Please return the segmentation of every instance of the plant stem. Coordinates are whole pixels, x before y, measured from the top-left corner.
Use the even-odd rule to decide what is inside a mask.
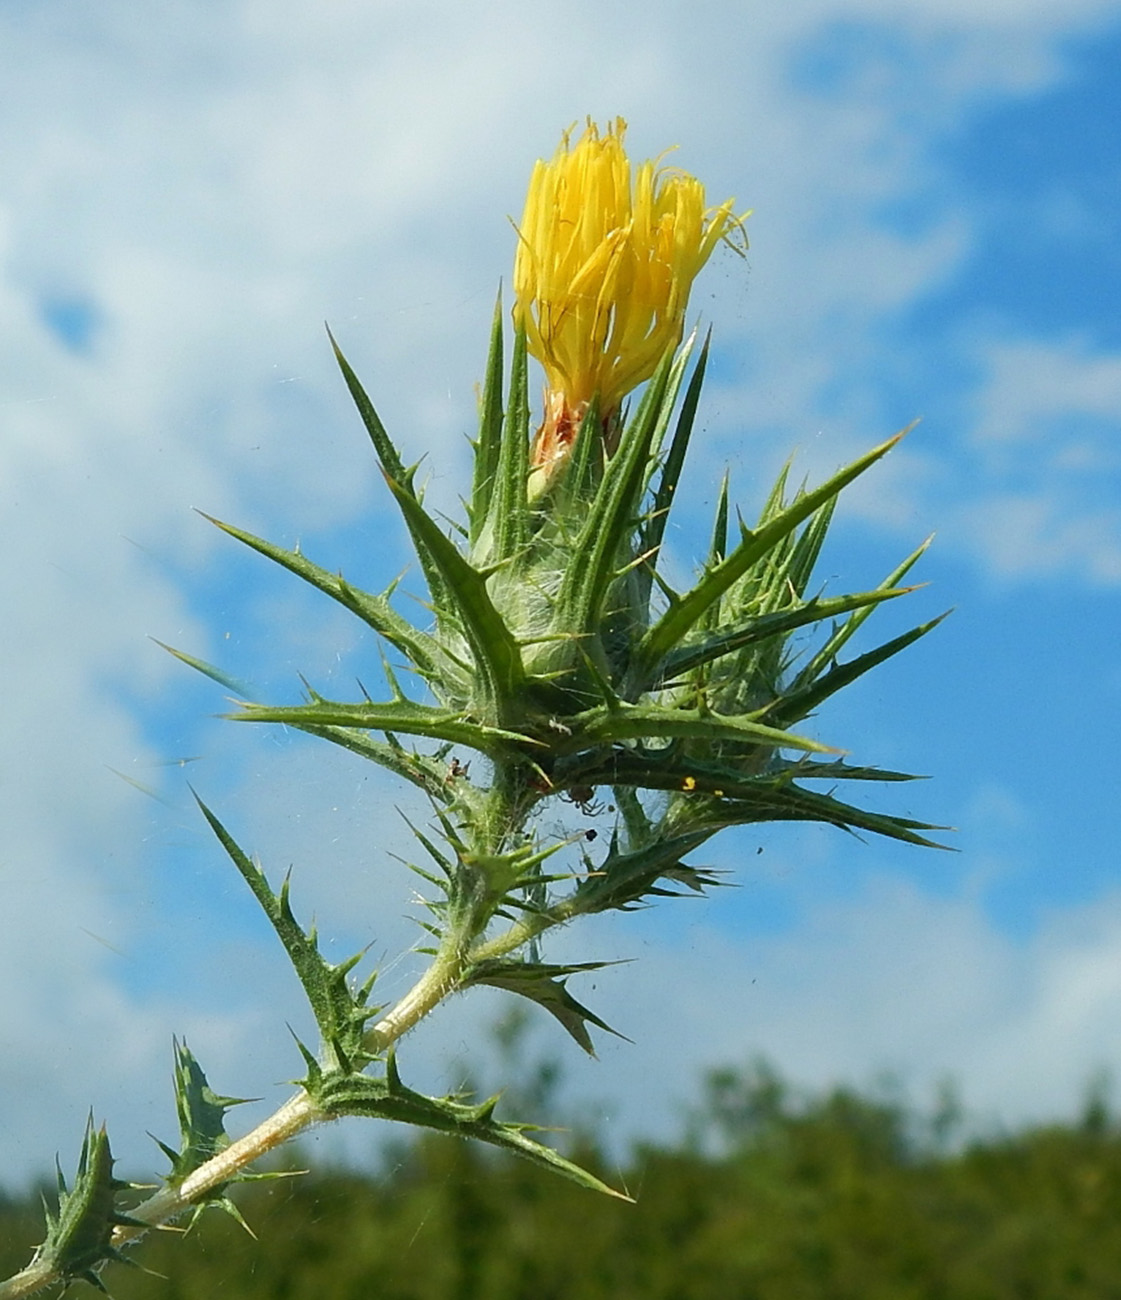
[[[502,933],[472,948],[469,955],[469,962],[473,964],[503,956],[520,948],[554,925],[561,923],[559,919],[552,916],[533,915],[515,923]]]
[[[48,1260],[34,1260],[31,1264],[4,1282],[0,1282],[0,1300],[18,1300],[31,1295],[60,1280],[55,1272],[53,1265]]]
[[[527,917],[488,942],[478,943],[494,909],[484,903],[482,907],[468,906],[450,923],[431,965],[396,1005],[369,1030],[364,1041],[369,1051],[380,1054],[421,1021],[456,987],[469,964],[515,950],[558,921],[551,917]],[[260,1125],[197,1168],[177,1186],[166,1186],[128,1213],[141,1224],[115,1227],[111,1243],[117,1248],[138,1241],[150,1229],[168,1223],[188,1210],[210,1191],[235,1178],[245,1167],[325,1118],[303,1088]],[[488,814],[481,836],[485,850],[494,851],[520,834],[528,809],[523,780],[509,766],[499,764],[491,787]],[[19,1300],[63,1279],[49,1259],[41,1259],[0,1284],[0,1300]]]
[[[115,1248],[136,1242],[151,1229],[167,1223],[184,1213],[207,1192],[233,1178],[252,1163],[324,1118],[303,1088],[261,1124],[197,1168],[178,1185],[164,1187],[127,1214],[142,1224],[118,1227],[114,1230],[112,1242]],[[388,1015],[371,1030],[369,1038],[381,1052],[424,1018],[453,988],[465,965],[461,945],[445,943],[431,966]],[[0,1284],[0,1300],[20,1300],[64,1279],[49,1259],[38,1259]]]
[[[365,1047],[372,1052],[382,1052],[430,1013],[456,985],[465,965],[461,942],[450,942],[448,935],[427,971],[389,1013],[376,1023],[365,1036]]]
[[[142,1219],[147,1227],[166,1222],[176,1217],[206,1193],[233,1177],[245,1167],[319,1121],[322,1117],[310,1096],[302,1089],[253,1131],[234,1142],[191,1173],[179,1186],[164,1188],[129,1213],[130,1217]],[[122,1226],[114,1232],[114,1244],[124,1244],[142,1235],[147,1228]]]
[[[167,1223],[186,1211],[206,1192],[236,1176],[242,1169],[320,1120],[322,1116],[307,1093],[302,1089],[250,1133],[233,1143],[194,1171],[180,1184],[163,1188],[139,1206],[128,1211],[130,1217],[141,1221],[140,1225],[119,1226],[114,1231],[112,1244],[117,1247],[136,1241],[152,1228]],[[0,1300],[20,1300],[62,1279],[51,1260],[38,1259],[0,1285]]]

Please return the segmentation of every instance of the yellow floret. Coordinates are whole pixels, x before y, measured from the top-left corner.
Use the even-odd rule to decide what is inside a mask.
[[[704,187],[693,175],[648,161],[638,167],[634,180],[623,142],[626,123],[618,118],[603,136],[591,122],[575,145],[567,132],[552,161],[535,164],[521,224],[514,273],[515,323],[526,330],[528,346],[545,371],[547,387],[545,424],[535,446],[534,465],[545,466],[565,455],[589,402],[596,396],[605,430],[609,430],[622,399],[651,375],[665,353],[680,343],[691,285],[719,241],[746,247],[742,224],[731,199],[715,208],[706,208]]]

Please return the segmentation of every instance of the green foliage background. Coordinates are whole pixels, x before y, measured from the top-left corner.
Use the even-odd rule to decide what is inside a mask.
[[[523,1162],[450,1138],[428,1134],[401,1142],[376,1176],[335,1171],[244,1187],[237,1198],[259,1242],[222,1213],[206,1214],[186,1243],[157,1232],[140,1252],[145,1265],[168,1278],[113,1266],[104,1279],[116,1299],[210,1300],[213,1296],[345,1300],[743,1300],[1055,1300],[1121,1297],[1121,1130],[1099,1093],[1091,1093],[1081,1117],[1069,1123],[966,1142],[957,1139],[960,1116],[951,1096],[931,1115],[887,1098],[840,1089],[812,1097],[799,1096],[764,1066],[711,1075],[687,1137],[673,1145],[649,1145],[633,1153],[621,1175],[637,1206],[610,1201]],[[38,1196],[0,1202],[0,1271],[15,1271],[42,1235]],[[621,1178],[596,1134],[574,1138],[570,1154],[611,1182]]]

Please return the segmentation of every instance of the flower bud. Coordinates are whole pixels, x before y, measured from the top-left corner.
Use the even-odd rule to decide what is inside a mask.
[[[678,169],[659,167],[656,160],[642,162],[634,177],[623,143],[626,124],[620,117],[602,135],[591,121],[575,145],[566,131],[553,160],[535,165],[522,219],[514,271],[514,323],[526,331],[528,349],[546,371],[545,419],[533,445],[531,496],[539,494],[567,458],[589,403],[596,396],[606,455],[612,453],[617,437],[620,405],[627,394],[650,377],[665,354],[680,343],[691,284],[721,239],[741,252],[747,242],[733,199],[707,209],[702,182]]]

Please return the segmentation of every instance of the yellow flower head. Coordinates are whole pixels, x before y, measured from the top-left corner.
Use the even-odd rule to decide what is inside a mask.
[[[626,123],[618,118],[603,136],[591,121],[574,146],[567,131],[552,161],[536,163],[529,187],[514,269],[515,323],[526,330],[529,351],[544,367],[547,385],[545,422],[534,448],[534,465],[547,467],[566,455],[590,399],[598,395],[600,417],[609,432],[623,397],[651,376],[664,354],[680,342],[691,284],[719,241],[746,246],[742,223],[731,198],[716,208],[706,208],[704,186],[692,175],[645,161],[634,176],[623,145]]]

